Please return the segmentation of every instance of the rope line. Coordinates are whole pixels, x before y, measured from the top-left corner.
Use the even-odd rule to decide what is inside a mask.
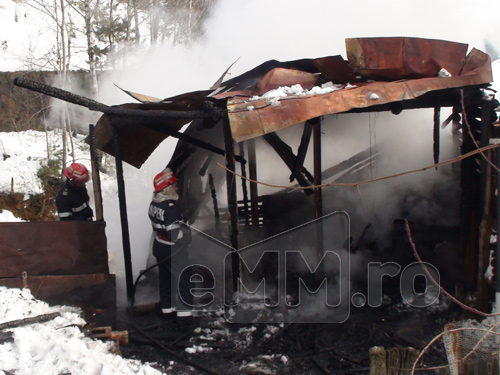
[[[356,187],[380,181],[424,171],[445,165],[456,163],[479,153],[500,147],[500,143],[479,148],[456,158],[434,164],[421,168],[398,173],[392,175],[351,183],[333,183],[316,185],[306,186],[287,186],[270,184],[245,177],[229,169],[220,163],[217,163],[218,166],[235,175],[250,182],[274,188],[296,190],[314,189],[332,187]]]

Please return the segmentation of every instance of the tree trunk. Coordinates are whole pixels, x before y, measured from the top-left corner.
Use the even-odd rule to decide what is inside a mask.
[[[133,0],[133,10],[134,24],[135,40],[135,44],[138,45],[140,44],[140,33],[139,24],[138,7],[137,0]]]
[[[94,97],[98,92],[98,86],[96,68],[94,46],[94,34],[92,26],[92,18],[93,13],[90,6],[90,2],[91,1],[87,0],[84,5],[84,9],[85,29],[87,45],[87,52],[89,60],[89,72],[91,79],[91,92]],[[97,1],[96,6],[97,10],[98,3]]]

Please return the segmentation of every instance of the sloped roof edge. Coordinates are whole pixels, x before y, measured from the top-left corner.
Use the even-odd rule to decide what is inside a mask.
[[[492,81],[491,58],[475,48],[467,55],[468,45],[441,40],[401,37],[384,38],[356,38],[346,39],[347,61],[339,55],[283,62],[270,60],[239,76],[223,82],[216,88],[182,94],[152,103],[124,104],[116,108],[132,108],[144,110],[202,111],[209,100],[216,107],[226,106],[233,137],[237,142],[251,139],[320,116],[376,107],[380,110],[384,104],[412,101],[432,92],[443,93],[450,89],[484,86]],[[180,130],[189,120],[135,116],[131,117],[103,114],[96,127],[96,144],[98,148],[113,155],[111,123],[121,125],[119,132],[124,161],[139,168],[154,150],[171,132]],[[335,87],[335,91],[324,93],[292,95],[276,100],[263,97],[269,90],[299,84],[305,89],[328,85]],[[148,96],[130,92],[133,98],[151,100]]]
[[[289,96],[277,100],[263,97],[257,100],[252,100],[247,96],[236,96],[229,99],[227,106],[233,137],[237,142],[258,137],[319,116],[346,112],[351,110],[414,99],[430,92],[434,91],[480,85],[492,82],[491,61],[488,55],[474,48],[467,56],[467,45],[453,42],[414,38],[359,38],[346,40],[348,65],[352,73],[357,79],[346,84],[340,89],[323,95]],[[279,82],[287,82],[282,71]],[[293,85],[293,73],[289,82]]]

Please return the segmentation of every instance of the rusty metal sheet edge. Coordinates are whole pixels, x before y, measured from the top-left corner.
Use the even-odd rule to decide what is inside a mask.
[[[392,82],[375,82],[359,87],[335,91],[329,94],[298,98],[282,99],[279,105],[266,104],[264,100],[249,102],[228,101],[228,113],[234,140],[238,142],[250,139],[291,126],[318,116],[345,112],[357,108],[363,108],[397,101],[410,100],[429,92],[445,89],[463,87],[488,83],[492,81],[491,64],[485,64],[477,69],[462,76],[442,78],[425,78],[413,80]]]

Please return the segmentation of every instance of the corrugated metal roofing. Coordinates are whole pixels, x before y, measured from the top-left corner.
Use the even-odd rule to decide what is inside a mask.
[[[216,107],[227,109],[233,137],[237,141],[251,139],[320,116],[370,108],[374,110],[390,109],[383,105],[414,100],[433,92],[445,96],[452,89],[486,85],[492,81],[491,61],[488,55],[476,49],[467,54],[468,45],[448,41],[400,37],[384,38],[355,38],[346,40],[347,61],[338,55],[311,59],[304,59],[286,62],[269,61],[239,76],[224,82],[216,89],[188,93],[159,101],[145,95],[127,92],[143,103],[139,104],[115,106],[122,109],[132,108],[146,111],[155,110],[197,111],[209,116],[205,103],[209,102]],[[191,120],[146,117],[108,114],[103,114],[96,127],[96,146],[113,155],[111,122],[120,125],[120,137],[123,153],[123,160],[139,168],[153,151],[169,135],[159,130],[166,128],[170,131],[178,131]],[[339,89],[326,94],[308,95],[290,95],[277,101],[264,98],[253,99],[279,87],[299,84],[305,89],[330,83],[343,86]],[[445,105],[443,101],[425,105],[432,106]]]

